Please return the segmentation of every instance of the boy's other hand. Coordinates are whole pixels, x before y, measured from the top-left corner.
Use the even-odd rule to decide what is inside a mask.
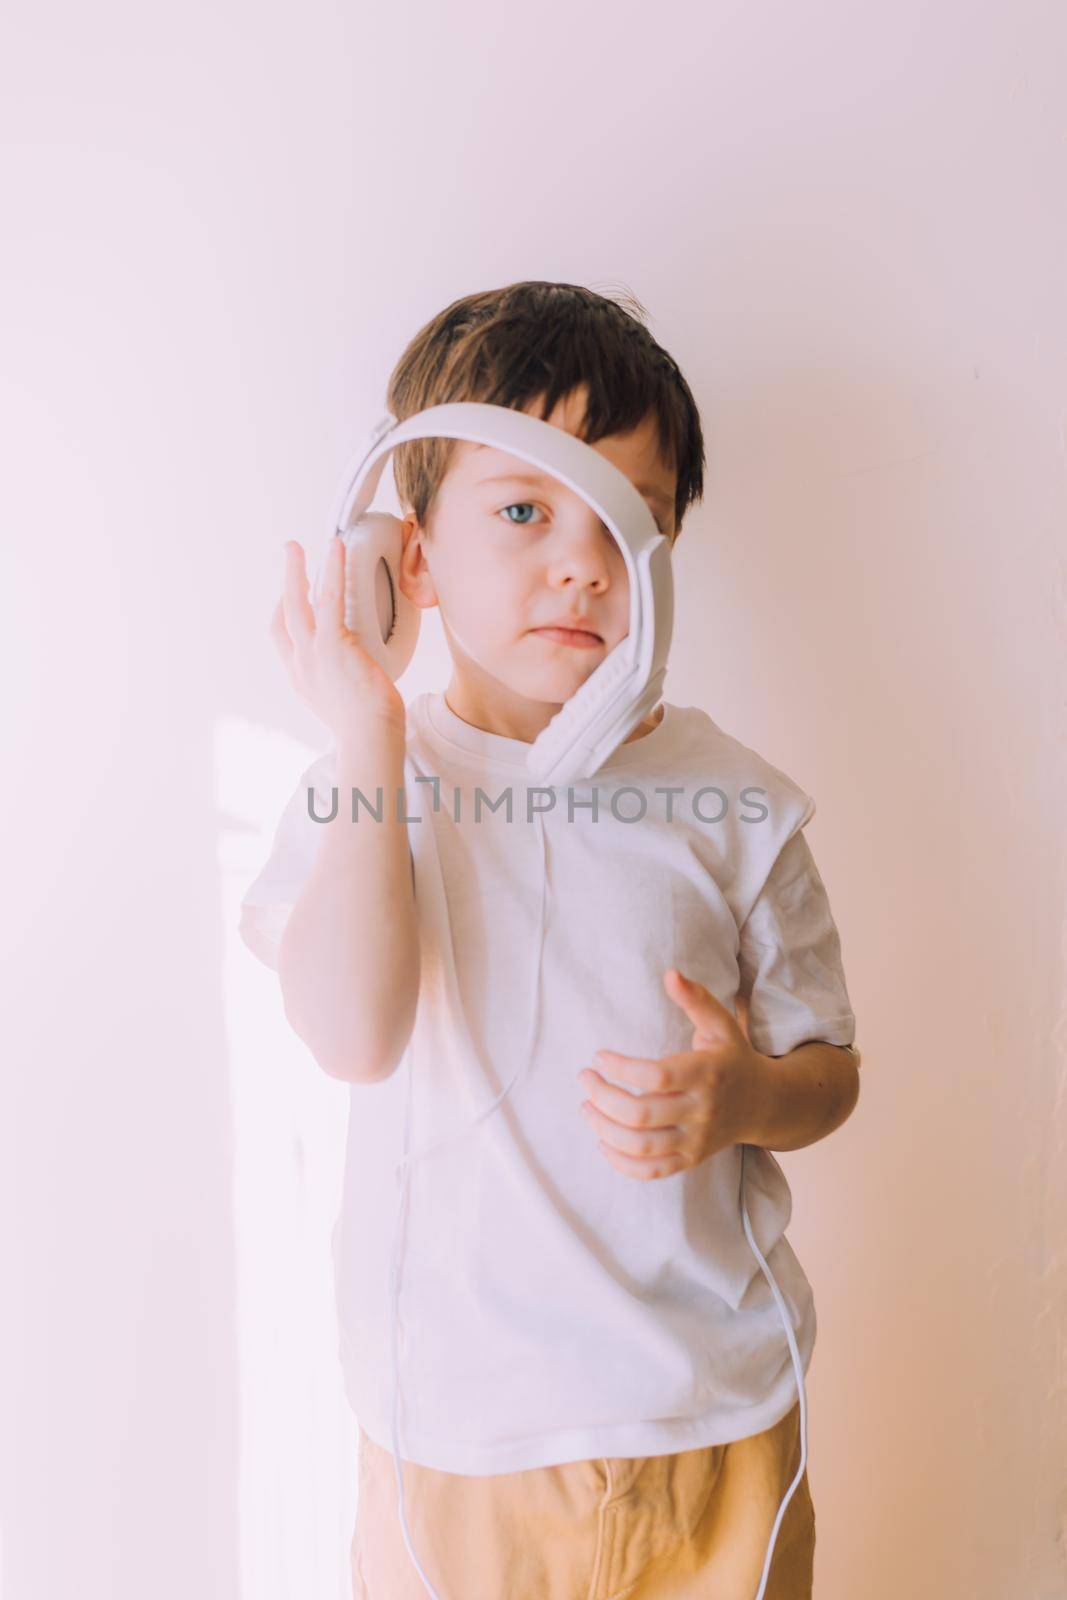
[[[283,592],[268,628],[298,695],[342,742],[372,722],[403,733],[406,725],[406,706],[393,681],[345,623],[345,545],[339,536],[331,540],[318,606],[312,607],[304,548],[295,540],[286,541]]]
[[[752,1048],[744,1030],[728,1009],[704,987],[671,968],[663,977],[667,993],[693,1022],[692,1050],[654,1060],[630,1057],[610,1050],[599,1051],[594,1061],[628,1088],[616,1087],[592,1066],[579,1073],[579,1081],[590,1098],[581,1108],[609,1163],[623,1174],[644,1180],[666,1177],[695,1165],[722,1149],[747,1141],[746,1132],[754,1127],[766,1079],[762,1070],[768,1059]]]

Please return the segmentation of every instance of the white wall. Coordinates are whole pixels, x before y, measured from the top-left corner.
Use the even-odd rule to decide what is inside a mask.
[[[266,846],[262,834],[323,731],[291,695],[266,634],[288,536],[317,546],[340,472],[410,334],[454,296],[523,277],[634,290],[695,387],[709,435],[709,494],[678,546],[679,616],[667,698],[699,705],[798,779],[820,802],[810,833],[840,926],[865,1063],[858,1111],[834,1138],[782,1158],[795,1192],[792,1240],[816,1287],[821,1327],[809,1392],[819,1600],[1062,1600],[1067,1594],[1064,763],[1067,140],[1063,9],[1041,0],[1000,7],[903,0],[892,5],[432,6],[44,4],[11,13],[0,53],[4,670],[4,1068],[0,1147],[0,1595],[3,1600],[269,1600],[344,1595],[356,1433],[341,1396],[324,1285],[346,1096],[283,1031],[274,983],[233,939],[234,896]],[[442,655],[428,645],[403,682],[406,695],[441,683]]]

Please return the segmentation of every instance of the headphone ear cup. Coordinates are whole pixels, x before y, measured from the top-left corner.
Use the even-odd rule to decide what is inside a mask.
[[[360,644],[395,682],[409,664],[417,642],[421,618],[420,609],[402,593],[398,579],[403,543],[403,521],[385,512],[368,512],[341,535],[346,545],[345,626],[356,635]],[[315,597],[319,597],[325,557],[316,578]]]

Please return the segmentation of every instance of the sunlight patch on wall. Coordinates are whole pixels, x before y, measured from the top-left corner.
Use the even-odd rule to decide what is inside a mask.
[[[348,1089],[325,1075],[285,1020],[276,974],[257,962],[237,935],[240,898],[266,859],[280,812],[316,751],[280,733],[236,717],[221,717],[214,724],[213,756],[223,939],[223,982],[233,1128],[233,1199],[239,1423],[240,1600],[351,1600],[348,1551],[355,1516],[358,1426],[345,1398],[339,1355],[330,1233],[340,1208]]]

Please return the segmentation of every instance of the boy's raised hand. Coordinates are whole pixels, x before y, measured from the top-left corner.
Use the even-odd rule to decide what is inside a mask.
[[[345,624],[345,546],[340,536],[331,539],[318,606],[311,605],[304,549],[296,540],[286,541],[283,592],[268,628],[297,693],[342,742],[367,727],[368,721],[404,733],[407,706],[390,677]]]
[[[744,1030],[727,1008],[705,988],[670,968],[664,976],[665,989],[693,1022],[692,1050],[654,1060],[630,1057],[607,1049],[598,1052],[594,1060],[628,1089],[611,1084],[594,1066],[579,1072],[579,1081],[590,1098],[580,1107],[609,1163],[623,1174],[645,1180],[666,1177],[695,1165],[722,1149],[745,1142],[766,1089],[764,1070],[768,1059],[752,1048]]]

